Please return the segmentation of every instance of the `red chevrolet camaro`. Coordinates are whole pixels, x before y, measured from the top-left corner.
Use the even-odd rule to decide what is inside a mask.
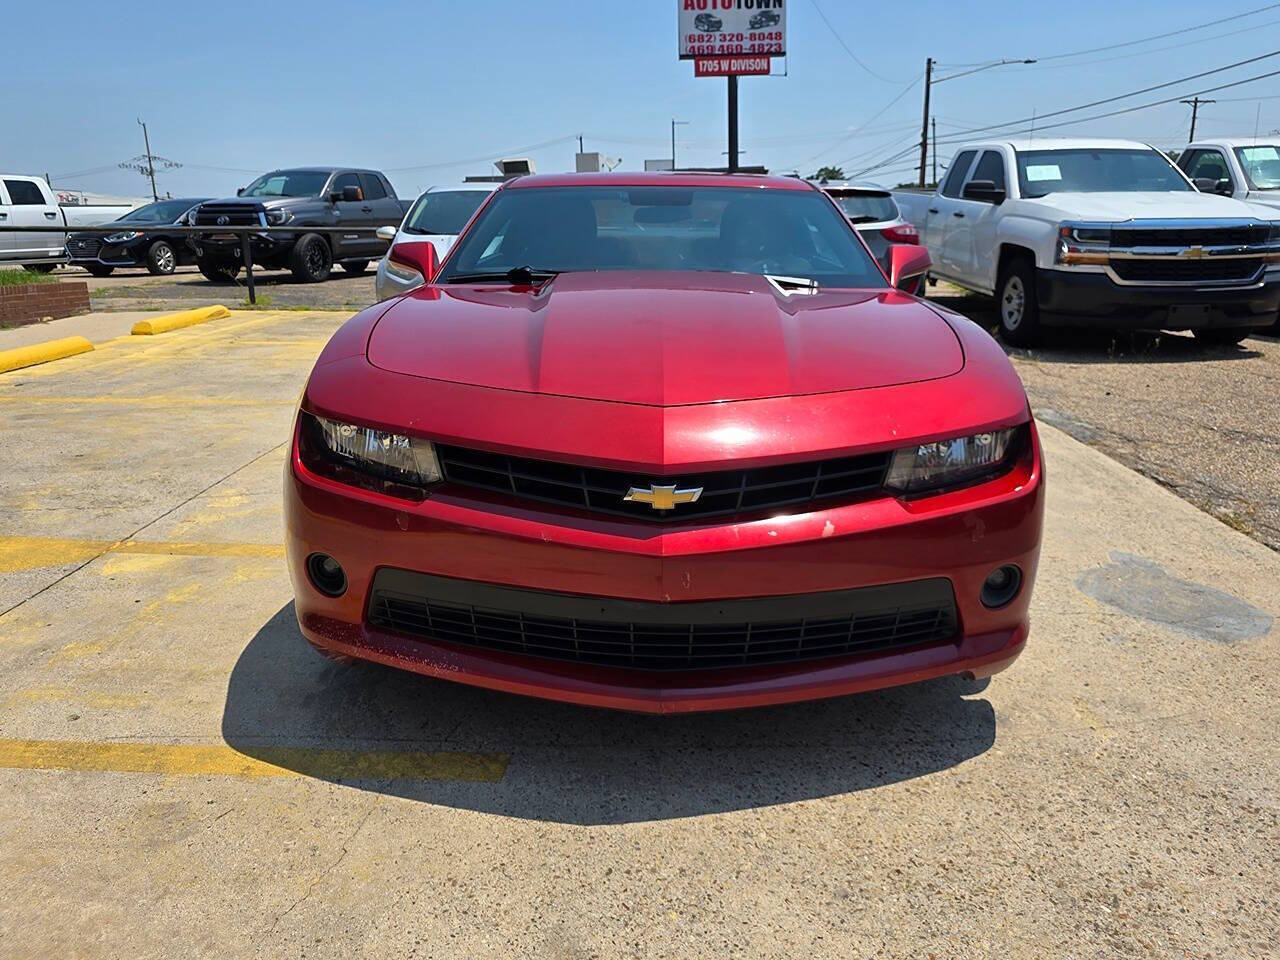
[[[1024,647],[1042,531],[1044,480],[1040,446],[1023,388],[1003,352],[978,325],[909,294],[930,263],[921,247],[894,247],[887,279],[830,198],[804,181],[745,176],[612,174],[521,178],[493,193],[441,264],[429,243],[397,244],[389,258],[424,283],[416,292],[365,310],[343,325],[320,355],[300,402],[285,485],[289,559],[301,632],[321,651],[485,687],[590,705],[663,713],[724,709],[826,697],[949,675],[988,676],[1010,665]]]

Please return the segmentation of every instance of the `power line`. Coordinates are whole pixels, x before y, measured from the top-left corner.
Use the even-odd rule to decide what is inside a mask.
[[[480,156],[435,163],[396,168],[383,168],[383,173],[409,172],[459,166],[491,160],[496,156],[511,156],[577,140],[579,135],[575,134],[556,138],[531,145],[524,146],[493,152]]]
[[[916,78],[908,84],[893,98],[862,124],[824,149],[795,166],[807,165],[831,152],[839,146],[858,135],[866,132],[866,128],[900,101],[920,83],[920,78]]]
[[[1032,67],[1033,70],[1058,70],[1073,69],[1084,66],[1113,62],[1162,53],[1203,43],[1210,42],[1260,30],[1264,28],[1280,24],[1280,20],[1271,20],[1244,28],[1150,50],[1122,54],[1117,56],[1067,63],[1042,64]]]
[[[834,38],[856,64],[873,77],[885,83],[896,84],[904,82],[900,80],[893,80],[883,76],[870,68],[858,57],[835,29],[816,0],[810,0],[812,5]]]

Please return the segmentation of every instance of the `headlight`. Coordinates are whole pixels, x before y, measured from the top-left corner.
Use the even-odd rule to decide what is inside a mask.
[[[1110,262],[1111,227],[1104,224],[1091,224],[1067,223],[1060,227],[1056,257],[1057,263],[1068,264],[1106,264]]]
[[[915,494],[968,484],[993,477],[1006,471],[1020,452],[1026,426],[904,448],[895,452],[885,482],[886,488],[900,495]]]
[[[288,222],[293,218],[293,214],[289,210],[283,209],[274,209],[266,211],[266,220],[269,226],[277,226],[282,225]]]
[[[394,495],[420,499],[424,488],[441,480],[442,476],[433,445],[427,440],[332,420],[302,413],[300,454],[308,468],[337,481]]]
[[[137,231],[127,231],[109,235],[104,238],[104,241],[109,244],[118,244],[128,242],[142,236],[142,233]]]

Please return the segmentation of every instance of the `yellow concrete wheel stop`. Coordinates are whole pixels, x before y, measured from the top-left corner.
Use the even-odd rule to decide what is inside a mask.
[[[84,337],[69,337],[42,343],[0,351],[0,373],[32,366],[94,350],[92,343]]]
[[[221,304],[207,307],[184,311],[137,322],[132,328],[132,335],[154,335],[203,323],[211,320],[224,318],[230,315],[229,309]]]

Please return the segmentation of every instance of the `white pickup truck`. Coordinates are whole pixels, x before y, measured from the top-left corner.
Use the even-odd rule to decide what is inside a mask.
[[[997,299],[1001,331],[1006,341],[1021,346],[1035,343],[1044,325],[1190,330],[1207,343],[1234,343],[1276,322],[1280,312],[1280,217],[1274,208],[1202,192],[1161,152],[1148,145],[1129,141],[1074,139],[976,142],[959,149],[935,195],[896,193],[903,215],[917,227],[933,259],[932,275]]]
[[[45,272],[65,261],[65,228],[96,226],[113,220],[129,212],[132,206],[61,206],[44,179],[34,177],[0,173],[0,267],[18,265]],[[28,227],[49,226],[49,232],[18,232],[5,229],[16,226]]]
[[[1178,159],[1178,165],[1202,192],[1210,192],[1280,208],[1280,137],[1265,138],[1221,139],[1193,143],[1182,151]]]

